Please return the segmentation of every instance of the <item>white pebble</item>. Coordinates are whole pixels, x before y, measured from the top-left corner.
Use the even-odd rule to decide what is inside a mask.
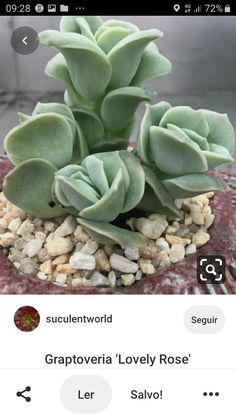
[[[8,247],[14,244],[14,243],[17,238],[18,237],[13,234],[13,233],[8,232],[6,233],[0,234],[0,245],[3,247]]]
[[[156,240],[156,244],[160,250],[162,250],[166,251],[167,255],[169,253],[170,249],[169,243],[162,237],[161,237]]]
[[[210,240],[210,235],[207,233],[203,231],[198,231],[200,232],[195,233],[192,238],[192,242],[196,245],[197,248],[200,247],[205,244]]]
[[[38,239],[43,243],[45,242],[46,238],[46,234],[43,232],[39,231],[35,233],[35,238]]]
[[[108,278],[104,275],[97,271],[94,271],[90,278],[91,282],[93,286],[102,287],[108,287],[110,284],[110,282]]]
[[[73,233],[75,230],[77,226],[77,223],[75,219],[72,215],[69,215],[60,226],[56,229],[55,233],[60,233],[58,234],[62,237],[64,237]]]
[[[108,275],[108,279],[110,283],[110,286],[113,288],[117,287],[116,286],[116,275],[114,271],[110,271]]]
[[[110,264],[112,268],[117,270],[121,272],[128,273],[136,273],[139,267],[137,263],[132,262],[126,258],[117,254],[113,253],[110,258]]]
[[[37,278],[42,280],[46,280],[47,279],[47,275],[44,273],[40,271],[37,273]]]
[[[65,284],[67,279],[67,275],[63,274],[58,274],[55,279],[57,283],[61,284]]]
[[[127,259],[128,258],[130,260],[138,260],[140,256],[139,252],[139,248],[137,247],[132,247],[128,246],[124,248],[124,253]]]
[[[121,279],[122,285],[127,286],[131,286],[135,281],[135,276],[132,274],[123,274],[122,276],[121,274]]]
[[[155,271],[155,269],[152,263],[151,264],[151,260],[145,259],[140,258],[139,263],[140,268],[142,272],[142,273],[147,274],[153,274]]]
[[[213,224],[215,216],[215,215],[210,213],[206,215],[205,220],[205,226],[207,229]]]
[[[74,247],[72,242],[70,238],[54,238],[56,239],[48,240],[48,241],[45,246],[49,255],[52,256],[57,256],[70,252],[73,248]]]
[[[32,224],[30,220],[26,219],[20,226],[18,230],[17,231],[17,235],[21,235],[22,236],[28,233],[32,233],[35,229],[35,225],[33,223]]]
[[[96,258],[92,255],[88,255],[81,252],[76,252],[70,257],[69,262],[70,266],[76,269],[80,269],[91,270],[95,269],[96,264],[95,259]]]
[[[196,245],[193,243],[192,243],[188,245],[185,250],[185,254],[186,256],[196,253]]]
[[[93,240],[89,239],[86,243],[81,250],[81,252],[86,254],[91,255],[95,253],[98,249],[99,246],[97,242]]]
[[[168,224],[166,220],[160,221],[152,221],[149,219],[142,217],[135,220],[135,226],[137,230],[147,237],[152,239],[156,239],[159,238],[164,231]]]
[[[16,218],[10,221],[10,223],[8,225],[8,229],[14,232],[18,230],[20,226],[22,221],[21,220],[19,217],[17,218]]]
[[[172,263],[176,263],[182,261],[184,259],[185,255],[185,249],[184,245],[180,244],[173,244],[171,247],[169,255],[170,260]]]
[[[28,241],[23,250],[23,254],[28,256],[31,257],[35,256],[39,251],[42,247],[42,241],[38,239],[34,239],[30,241]]]

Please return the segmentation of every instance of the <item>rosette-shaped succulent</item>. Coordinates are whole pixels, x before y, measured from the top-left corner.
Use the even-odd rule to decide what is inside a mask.
[[[208,170],[224,163],[233,161],[232,154],[234,149],[235,139],[234,130],[226,114],[222,114],[204,109],[194,110],[187,106],[180,106],[172,107],[168,102],[161,102],[153,106],[148,105],[142,122],[137,147],[136,153],[142,161],[145,172],[146,182],[146,190],[139,207],[149,211],[155,210],[177,215],[178,211],[174,204],[174,198],[188,198],[209,191],[219,190],[223,192],[227,190],[226,184],[221,180],[207,174]]]
[[[84,122],[85,130],[96,133],[98,138],[90,136],[87,141],[90,152],[102,151],[126,148],[127,143],[134,126],[134,114],[137,107],[142,101],[150,101],[154,95],[154,90],[145,89],[141,87],[144,82],[161,75],[168,74],[172,68],[168,59],[161,55],[153,41],[159,38],[163,35],[161,31],[154,29],[141,31],[133,24],[117,20],[110,20],[103,22],[99,17],[93,16],[76,17],[68,16],[62,18],[60,27],[61,31],[51,30],[42,31],[39,35],[40,42],[53,47],[59,52],[47,65],[45,70],[46,74],[64,83],[66,87],[65,100],[68,105],[73,108],[75,117]]]
[[[95,154],[88,156],[78,165],[68,165],[58,170],[51,162],[41,159],[30,159],[21,163],[7,175],[4,181],[4,194],[10,201],[30,214],[44,218],[57,217],[67,212],[79,217],[78,220],[99,243],[118,243],[122,246],[128,245],[139,246],[144,245],[143,240],[139,234],[109,223],[116,220],[119,215],[127,212],[136,207],[144,194],[145,179],[143,170],[139,160],[131,153],[127,151],[116,151]]]
[[[55,103],[38,103],[31,116],[26,115],[19,113],[20,124],[8,133],[4,141],[4,146],[10,160],[16,165],[26,160],[34,158],[38,158],[46,160],[58,168],[62,167],[73,162],[78,163],[88,154],[88,149],[86,141],[83,134],[83,123],[81,124],[75,119],[71,110],[66,105]]]
[[[134,155],[127,151],[116,151],[95,154],[87,157],[81,162],[81,165],[70,165],[63,168],[55,173],[54,194],[54,201],[60,204],[69,211],[73,208],[73,213],[77,213],[79,217],[78,220],[98,242],[105,244],[114,243],[119,243],[121,246],[130,245],[138,246],[144,244],[140,235],[110,224],[110,222],[115,221],[120,214],[126,213],[137,206],[143,195],[145,182],[144,173],[139,161]]]

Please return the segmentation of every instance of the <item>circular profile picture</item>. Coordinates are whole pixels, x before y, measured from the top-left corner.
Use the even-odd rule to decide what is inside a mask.
[[[34,307],[28,306],[22,306],[15,312],[14,319],[15,326],[20,330],[24,332],[30,332],[37,328],[40,322],[40,316],[38,311]]]

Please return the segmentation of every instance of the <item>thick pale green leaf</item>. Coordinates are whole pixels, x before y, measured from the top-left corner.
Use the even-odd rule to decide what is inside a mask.
[[[229,190],[228,186],[222,180],[215,177],[209,176],[205,174],[191,174],[187,175],[169,179],[163,180],[162,182],[165,188],[170,195],[174,198],[188,198],[211,191],[216,191],[225,192]]]
[[[125,199],[121,213],[127,212],[137,206],[141,199],[144,193],[145,183],[145,177],[143,169],[139,161],[131,152],[125,151],[120,151],[119,153],[121,158],[124,162],[128,171],[129,177],[129,186],[127,190],[125,195]]]
[[[152,99],[154,95],[153,94],[154,92],[148,89],[144,89],[136,87],[125,87],[116,89],[108,93],[105,97],[102,103],[101,110],[101,115],[104,122],[106,128],[116,133],[126,127],[133,117],[135,111],[139,104],[143,101]]]
[[[100,35],[97,39],[97,44],[107,55],[109,52],[116,44],[127,36],[134,32],[133,31],[132,29],[131,29],[119,27],[113,27],[109,28]]]
[[[88,103],[80,94],[76,91],[71,80],[66,61],[64,57],[61,53],[59,53],[51,59],[47,64],[45,68],[45,74],[57,80],[62,81],[65,85],[67,89],[70,102],[70,104],[75,105],[73,106],[77,105],[81,106],[82,105],[86,106]]]
[[[148,163],[153,160],[150,149],[150,130],[151,126],[159,125],[159,123],[164,114],[172,107],[168,102],[161,102],[154,105],[145,104],[146,110],[141,123],[140,127],[140,131],[139,138],[137,144],[137,153],[143,162]]]
[[[222,114],[208,110],[202,109],[202,112],[206,119],[209,126],[209,133],[207,137],[208,142],[220,145],[227,149],[232,154],[234,150],[235,144],[235,132],[233,127],[228,118],[228,114]]]
[[[90,235],[98,242],[102,244],[114,244],[118,243],[122,247],[130,246],[137,247],[141,247],[145,246],[145,241],[139,233],[132,232],[130,231],[105,222],[98,222],[89,220],[85,220],[81,218],[77,218],[77,220],[85,229],[88,233]]]
[[[88,207],[80,211],[79,215],[84,218],[91,220],[98,221],[104,221],[109,222],[115,220],[121,212],[123,206],[125,190],[124,189],[124,184],[122,176],[122,171],[123,170],[119,169],[109,189],[95,204]]]
[[[76,90],[87,100],[92,101],[97,99],[104,94],[104,92],[111,78],[111,66],[104,52],[93,42],[84,36],[76,33],[63,32],[64,33],[53,30],[47,30],[39,34],[39,38],[41,43],[54,47],[60,51],[64,56],[66,60],[71,80]]]
[[[25,122],[31,118],[31,115],[23,114],[25,113],[18,112],[18,117],[20,125],[21,124]]]
[[[104,165],[102,161],[91,154],[87,160],[86,158],[85,165],[85,166],[88,172],[88,174],[92,182],[101,195],[103,195],[108,192],[109,188],[109,186],[104,169]]]
[[[75,109],[74,111],[73,109],[74,116],[80,127],[82,131],[86,141],[89,148],[91,147],[104,138],[104,128],[102,123],[98,116],[92,111],[88,110],[79,109]]]
[[[137,32],[128,36],[122,40],[111,49],[108,55],[108,57],[112,66],[112,75],[110,85],[110,87],[114,89],[119,87],[128,86],[135,75],[141,60],[144,51],[147,45],[152,41],[164,35],[158,30],[152,29],[154,30],[149,30]]]
[[[18,164],[23,161],[33,158],[41,158],[47,160],[58,168],[59,168],[69,163],[72,157],[73,145],[73,140],[74,140],[69,122],[63,117],[54,113],[50,113],[46,114],[41,114],[32,117],[25,122],[11,130],[6,137],[4,142],[5,148],[8,154],[9,158],[14,164]]]
[[[127,22],[120,20],[111,19],[104,22],[103,23],[98,29],[96,32],[95,37],[97,41],[101,35],[108,30],[114,28],[121,28],[126,29],[132,32],[132,33],[139,32],[139,28],[135,25],[129,22]]]
[[[206,159],[198,145],[189,139],[183,131],[183,135],[168,129],[154,126],[150,128],[150,148],[152,155],[152,157],[158,169],[165,173],[173,175],[181,175],[189,173],[197,173],[206,172],[208,168]]]
[[[72,206],[78,210],[78,212],[87,207],[97,202],[99,198],[96,193],[95,189],[85,182],[77,179],[68,178],[59,174],[55,174],[55,181],[57,181],[59,186],[67,200]],[[57,199],[60,199],[59,195]]]
[[[163,75],[170,73],[172,68],[170,61],[165,57],[159,53],[157,46],[153,43],[152,43],[146,47],[143,53],[139,66],[135,75],[131,83],[133,85],[140,85],[144,82]]]
[[[229,151],[225,148],[219,145],[214,144],[210,144],[210,150],[208,151],[204,151],[204,154],[207,160],[208,164],[208,168],[209,170],[215,168],[215,167],[225,163],[230,163],[234,161],[234,160]]]
[[[91,40],[91,41],[96,42],[93,34],[87,21],[82,17],[78,17],[77,19],[76,17],[76,21],[78,25],[79,29],[79,33],[85,36]]]
[[[118,151],[115,151],[111,152],[98,153],[94,154],[94,156],[102,161],[104,165],[104,169],[110,187],[119,169],[122,169],[122,176],[125,188],[125,192],[128,190],[129,186],[129,182],[130,182],[128,170],[126,166],[120,156],[120,152]],[[86,161],[91,156],[89,156],[82,162],[82,166],[86,167]]]
[[[144,194],[142,199],[138,205],[138,208],[142,209],[146,211],[169,215],[177,217],[181,217],[181,213],[175,205],[173,200],[169,194],[165,190],[161,182],[156,175],[149,167],[143,166],[145,174],[146,185]]]
[[[183,130],[191,139],[193,141],[203,150],[209,150],[209,146],[207,141],[206,138],[205,138],[201,136],[196,132],[189,129],[183,129]]]
[[[63,16],[60,23],[60,30],[63,32],[72,32],[81,33],[80,28],[81,27],[77,24],[80,18],[77,16]],[[82,18],[84,18],[88,24],[93,35],[102,24],[103,23],[102,19],[98,16],[82,16]]]
[[[181,128],[189,129],[197,132],[201,136],[206,138],[209,133],[209,127],[206,118],[201,110],[194,110],[190,107],[186,106],[177,106],[170,109],[165,113],[160,122],[160,127],[165,127],[169,124],[173,124]]]
[[[38,102],[32,114],[33,115],[45,114],[50,113],[55,113],[65,117],[69,123],[71,127],[73,137],[74,136],[75,136],[76,129],[75,120],[72,112],[69,107],[63,104],[55,103],[44,103]]]
[[[15,168],[5,177],[3,186],[4,194],[8,200],[28,213],[38,217],[47,218],[57,217],[65,214],[65,211],[55,206],[51,207],[54,203],[52,201],[51,189],[54,178],[54,174],[57,169],[50,163],[41,159],[31,159],[20,164]]]

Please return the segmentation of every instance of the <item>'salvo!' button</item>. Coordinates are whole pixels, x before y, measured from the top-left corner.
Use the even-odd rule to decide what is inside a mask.
[[[225,323],[225,317],[223,312],[220,308],[216,306],[206,305],[200,305],[196,306],[191,306],[185,313],[184,318],[184,322],[185,326],[190,332],[202,334],[216,333],[220,331],[223,327]]]
[[[102,377],[97,375],[74,375],[67,379],[63,384],[61,388],[60,396],[63,406],[73,413],[82,414],[87,413],[91,414],[98,413],[104,410],[109,404],[111,400],[112,396],[112,392],[110,384]]]

